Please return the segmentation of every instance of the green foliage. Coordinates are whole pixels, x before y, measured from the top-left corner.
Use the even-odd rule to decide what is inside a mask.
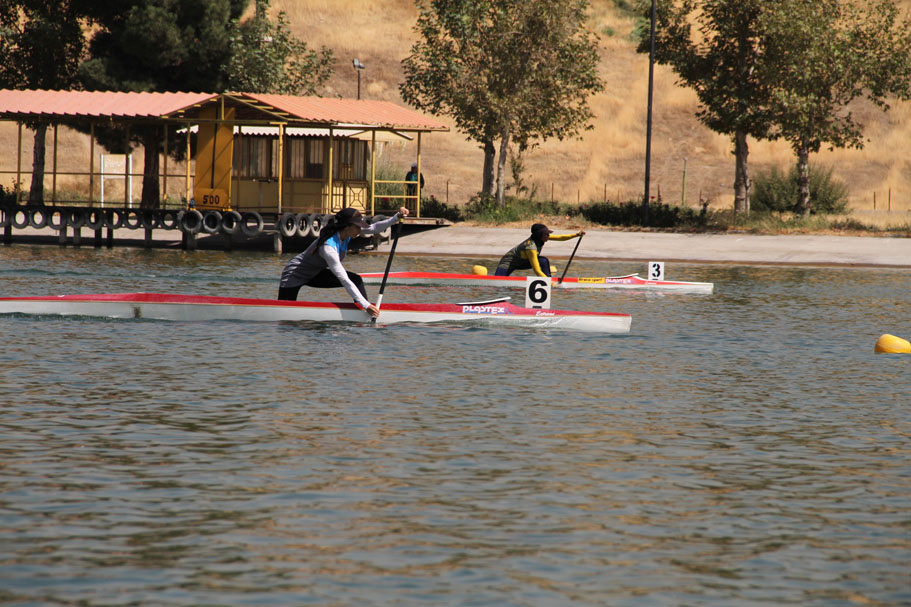
[[[12,208],[17,204],[15,188],[11,188],[7,191],[0,183],[0,208]]]
[[[753,192],[751,198],[751,210],[760,213],[793,213],[799,211],[800,199],[798,166],[793,166],[786,174],[774,166],[767,172],[758,174],[753,181]],[[809,165],[810,209],[815,213],[843,214],[847,211],[848,197],[848,186],[833,176],[833,169]]]
[[[87,89],[127,91],[188,91],[221,92],[227,89],[226,66],[231,54],[235,23],[245,8],[248,0],[122,0],[118,2],[85,2],[95,29],[89,44],[90,56],[80,67],[80,78]]]
[[[3,59],[0,63],[0,88],[33,89],[68,89],[75,84],[78,65],[85,46],[82,30],[82,15],[77,2],[66,0],[51,2],[40,0],[1,0],[0,5],[0,55]]]
[[[460,130],[493,152],[493,141],[500,141],[500,155],[505,154],[510,142],[515,141],[523,150],[531,140],[574,137],[588,127],[592,114],[586,98],[604,88],[596,70],[599,62],[596,36],[585,29],[587,0],[417,0],[419,15],[415,29],[419,38],[402,64],[406,77],[400,89],[404,101],[433,114],[451,116]],[[500,158],[498,181],[499,203],[504,204],[505,182],[505,158]]]
[[[454,222],[462,221],[462,212],[459,207],[450,205],[444,202],[437,200],[433,195],[428,198],[422,198],[421,205],[421,215],[426,217],[441,218]]]
[[[500,224],[504,223],[534,219],[542,215],[560,214],[562,210],[558,203],[538,201],[526,198],[506,197],[506,205],[500,205],[494,196],[479,194],[470,199],[461,212],[465,219],[486,223]]]
[[[227,68],[229,89],[243,92],[297,95],[316,95],[333,74],[333,52],[324,46],[318,51],[312,50],[292,33],[284,11],[279,12],[275,24],[268,19],[269,0],[256,0],[256,15],[237,28],[232,37],[232,54]]]
[[[629,226],[641,226],[643,217],[642,206],[640,202],[631,202],[615,204],[608,202],[599,202],[582,205],[573,209],[572,213],[580,215],[591,222],[606,225]],[[649,205],[649,226],[660,228],[677,228],[687,226],[703,225],[705,221],[705,213],[701,214],[690,208],[676,206],[672,207],[664,203],[652,201]]]

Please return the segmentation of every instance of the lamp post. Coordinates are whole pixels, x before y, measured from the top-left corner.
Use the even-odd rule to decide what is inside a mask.
[[[656,5],[655,0],[651,0],[650,28],[650,41],[648,85],[647,120],[646,152],[645,173],[645,189],[642,207],[642,217],[643,225],[647,226],[649,222],[650,169],[651,142],[652,134],[653,79],[655,47],[655,35]]]
[[[353,66],[356,71],[357,75],[357,99],[359,100],[361,97],[361,71],[365,69],[365,65],[359,61],[356,57],[353,61]]]

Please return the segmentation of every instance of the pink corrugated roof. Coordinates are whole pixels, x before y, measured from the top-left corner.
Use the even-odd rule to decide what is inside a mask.
[[[27,90],[16,90],[2,89],[0,93],[0,114],[82,117],[108,117],[135,118],[156,117],[200,103],[218,96],[212,93],[154,92],[101,92],[79,91]]]
[[[163,92],[101,92],[79,91],[23,90],[0,90],[0,115],[9,118],[46,117],[77,118],[82,117],[147,118],[174,117],[184,110],[195,110],[198,104],[215,104],[221,95],[210,93]],[[244,101],[263,110],[286,114],[289,121],[327,125],[352,125],[404,130],[449,130],[445,124],[428,118],[416,111],[385,101],[308,97],[267,94],[231,93],[225,97]]]
[[[302,121],[382,127],[404,129],[411,128],[423,130],[449,130],[445,124],[428,118],[420,113],[393,103],[384,101],[310,97],[299,97],[283,95],[267,94],[240,93],[236,95],[268,105],[287,113]]]

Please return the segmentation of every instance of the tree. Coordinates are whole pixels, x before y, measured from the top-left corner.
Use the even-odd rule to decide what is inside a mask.
[[[524,150],[532,140],[573,137],[588,127],[592,115],[587,98],[604,87],[597,73],[597,37],[584,29],[588,0],[417,0],[419,15],[415,30],[420,38],[402,64],[406,79],[399,89],[406,102],[437,115],[449,115],[455,120],[457,127],[484,147],[483,191],[490,195],[493,186],[492,167],[497,153],[496,195],[499,204],[504,206],[506,181],[505,167],[510,143],[514,141]]]
[[[670,64],[684,84],[695,89],[700,102],[699,119],[714,131],[733,135],[735,152],[735,212],[749,212],[749,181],[747,171],[747,135],[760,139],[788,139],[797,154],[801,188],[799,209],[804,215],[810,211],[807,172],[809,152],[817,152],[823,142],[836,147],[862,147],[862,128],[848,108],[850,103],[862,97],[887,110],[889,94],[907,98],[911,89],[911,31],[907,21],[898,24],[898,10],[892,0],[873,0],[862,4],[849,0],[666,0],[659,5],[656,55],[658,62]],[[644,40],[638,50],[645,52]]]
[[[735,198],[735,212],[749,213],[748,135],[760,139],[769,137],[770,119],[767,111],[769,91],[761,69],[763,57],[760,17],[770,4],[769,0],[666,0],[657,5],[655,59],[657,63],[670,65],[678,75],[682,83],[695,91],[701,104],[696,117],[713,131],[731,136],[734,144],[735,166],[734,194]],[[638,52],[649,53],[649,42],[646,31],[640,39]]]
[[[271,93],[295,95],[315,95],[331,76],[333,71],[333,52],[323,46],[319,52],[308,49],[307,44],[292,34],[284,11],[279,12],[275,24],[268,19],[270,0],[257,0],[255,16],[237,28],[232,41],[232,53],[228,68],[228,89],[237,91],[259,93]]]
[[[227,64],[230,59],[235,25],[249,0],[122,0],[118,2],[96,2],[85,0],[90,18],[96,29],[89,44],[90,58],[80,66],[79,75],[84,86],[90,90],[136,91],[190,91],[223,92],[227,85]],[[145,147],[141,208],[157,208],[160,200],[159,171],[159,156],[162,146],[162,133],[158,126],[140,126],[130,131],[130,142],[126,144],[126,134],[119,128],[96,129],[96,137],[108,150],[128,152],[132,144],[139,142]],[[178,150],[176,138],[169,138]]]
[[[77,69],[85,47],[82,29],[82,16],[77,3],[64,0],[49,2],[41,0],[0,0],[0,55],[4,58],[0,65],[0,88],[23,89],[67,89],[77,84]],[[44,203],[44,185],[47,122],[26,123],[35,133],[34,137],[32,174],[28,205],[39,205]]]
[[[823,142],[835,147],[863,147],[863,128],[849,109],[853,101],[863,98],[887,111],[889,95],[894,95],[907,99],[911,93],[911,22],[898,22],[898,10],[892,0],[877,0],[860,5],[846,0],[815,0],[809,3],[790,0],[764,16],[763,28],[767,40],[765,77],[772,83],[769,107],[773,123],[772,136],[787,139],[796,154],[799,196],[796,211],[805,216],[810,213],[809,154],[818,152]]]

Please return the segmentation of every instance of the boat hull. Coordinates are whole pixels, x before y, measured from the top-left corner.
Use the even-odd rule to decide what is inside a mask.
[[[179,321],[200,321],[221,320],[257,322],[299,321],[367,323],[370,319],[366,312],[352,303],[320,302],[294,302],[264,299],[146,293],[125,293],[121,294],[103,294],[0,298],[0,314],[84,316],[127,319],[134,318]],[[460,304],[384,304],[376,324],[455,322],[467,322],[551,328],[604,333],[629,333],[632,318],[627,314],[521,308],[505,302],[485,302]]]
[[[552,277],[553,287],[569,289],[616,289],[660,291],[711,294],[714,287],[713,283],[645,279],[636,274],[602,277],[567,277],[560,283],[558,277]],[[524,288],[526,284],[526,276],[500,276],[428,272],[390,272],[386,284],[397,285],[428,286],[482,286]],[[383,273],[366,273],[361,275],[366,284],[378,284],[382,282]]]

